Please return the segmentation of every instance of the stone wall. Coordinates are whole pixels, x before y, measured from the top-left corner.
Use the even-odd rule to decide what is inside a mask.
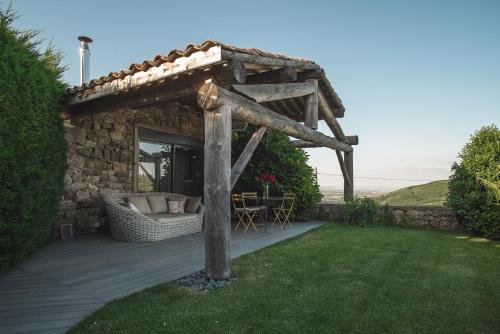
[[[391,205],[389,207],[393,212],[396,220],[396,224],[410,226],[430,228],[453,231],[460,230],[461,226],[456,218],[452,213],[449,208],[442,206],[412,205],[413,206]],[[325,220],[342,220],[342,215],[343,205],[336,203],[322,203],[313,209],[312,214],[315,218]],[[380,206],[380,214],[383,213],[384,207]]]
[[[133,188],[135,127],[140,126],[199,139],[203,139],[204,123],[201,115],[197,115],[194,111],[178,105],[168,105],[145,108],[140,110],[125,109],[113,111],[108,113],[88,114],[72,118],[65,123],[65,137],[67,145],[67,168],[65,178],[65,188],[57,223],[54,227],[54,234],[58,236],[61,223],[71,223],[76,233],[92,232],[105,226],[105,214],[97,192],[102,189],[109,189],[119,192],[131,192]]]

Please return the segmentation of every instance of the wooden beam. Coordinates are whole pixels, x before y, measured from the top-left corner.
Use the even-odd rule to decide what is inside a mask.
[[[353,153],[352,151],[350,152],[344,152],[344,157],[343,161],[347,172],[348,178],[344,178],[344,200],[349,200],[353,198],[354,194],[354,188],[353,167]]]
[[[254,102],[259,103],[292,98],[313,94],[315,90],[315,86],[313,82],[304,82],[302,83],[267,84],[243,85],[232,85],[233,89],[240,93],[241,93],[253,100]]]
[[[282,67],[291,66],[297,69],[312,70],[316,70],[320,69],[320,66],[312,62],[294,59],[285,59],[273,57],[259,56],[251,54],[236,52],[235,51],[221,50],[221,55],[223,60],[236,59],[240,60],[244,63],[255,64],[266,66],[275,67]]]
[[[246,84],[261,84],[265,83],[269,84],[274,83],[282,83],[295,82],[297,79],[297,72],[293,66],[286,66],[286,67],[275,70],[266,71],[261,73],[255,74],[247,77]]]
[[[260,127],[251,137],[247,144],[241,153],[238,159],[233,166],[231,172],[231,189],[233,188],[246,166],[250,160],[255,150],[260,142],[266,131],[268,127]]]
[[[107,95],[97,99],[84,100],[84,102],[73,104],[68,106],[65,118],[71,117],[72,114],[80,114],[84,112],[90,112],[94,113],[107,112],[119,109],[130,108],[138,108],[153,104],[167,102],[174,102],[192,98],[194,102],[199,87],[205,83],[205,81],[214,77],[219,73],[223,73],[219,78],[224,85],[231,85],[243,79],[243,64],[236,62],[228,65],[220,64],[210,67],[195,70],[189,75],[186,74],[175,77],[168,77],[145,86],[138,87],[110,95]]]
[[[347,141],[338,121],[336,119],[334,111],[329,107],[327,102],[322,93],[318,94],[318,100],[320,108],[320,111],[325,121],[332,131],[336,138],[344,142],[348,142]]]
[[[342,106],[338,108],[334,109],[331,109],[323,93],[319,89],[318,98],[319,110],[323,115],[326,113],[330,114],[337,118],[338,117],[343,117],[345,112],[345,108]]]
[[[230,104],[233,117],[256,125],[264,126],[296,138],[311,142],[340,151],[352,151],[352,146],[325,135],[321,132],[315,131],[285,116],[277,113],[261,105],[251,101],[238,94],[228,91],[212,83],[207,83],[200,88],[198,92],[198,103],[203,109],[212,110],[224,104]]]
[[[347,142],[351,145],[358,145],[359,143],[359,139],[357,135],[352,135],[350,136],[345,136],[347,140]]]
[[[205,110],[205,137],[204,160],[204,179],[205,185],[204,189],[205,221],[205,275],[211,279],[226,279],[230,277],[231,273],[230,243],[231,237],[230,215],[231,173],[231,108],[228,104],[217,107],[216,112]]]
[[[345,182],[350,183],[351,178],[350,180],[349,174],[345,165],[341,152],[336,150],[336,155],[339,162],[340,168]],[[295,141],[291,141],[292,145],[298,148],[314,148],[319,147],[319,146],[313,143],[307,142],[300,140],[293,140]]]
[[[352,178],[350,177],[349,172],[344,161],[342,154],[343,153],[339,151],[335,151],[339,164],[342,174],[344,180],[344,184],[349,184],[350,186]]]
[[[335,137],[337,139],[345,143],[349,143],[349,139],[345,135],[342,129],[335,116],[335,112],[330,109],[328,104],[322,95],[320,93],[319,100],[320,106],[321,106],[320,110],[323,116],[323,118],[331,130]],[[336,152],[338,162],[342,172],[344,180],[344,189],[349,192],[347,193],[352,195],[353,189],[352,187],[353,181],[352,175],[350,175],[348,163],[342,156],[339,152]],[[355,138],[351,138],[356,146],[358,143],[358,138],[356,135]]]
[[[225,86],[229,87],[233,84],[242,84],[246,82],[246,69],[244,64],[240,60],[234,59],[225,64],[221,66],[220,65],[218,70],[214,71],[214,76],[217,81],[221,86]]]
[[[306,96],[305,103],[305,118],[304,122],[305,126],[315,130],[318,128],[318,81],[315,79],[309,79],[305,82],[312,84],[315,90],[310,95]]]
[[[314,69],[310,71],[305,71],[298,74],[298,80],[300,81],[308,79],[317,79],[319,82],[320,90],[324,92],[326,98],[328,94],[328,99],[329,103],[326,103],[333,109],[335,116],[339,118],[344,117],[345,108],[344,108],[341,100],[333,88],[326,75],[323,69],[319,68],[320,69]]]
[[[322,147],[317,144],[301,140],[292,140],[291,142],[293,146],[300,148],[313,148]],[[355,136],[346,136],[349,145],[358,145],[358,136],[354,135]]]

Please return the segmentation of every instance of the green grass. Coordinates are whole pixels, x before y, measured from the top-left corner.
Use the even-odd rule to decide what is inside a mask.
[[[362,228],[333,224],[329,224],[304,235],[239,258],[233,262],[233,272],[240,278],[229,287],[208,294],[169,284],[163,284],[110,303],[77,325],[70,333],[488,333],[500,333],[500,244],[459,234],[389,227]]]
[[[374,198],[374,200],[381,204],[408,205],[442,205],[445,201],[448,190],[448,180],[440,180],[420,185],[403,188]]]

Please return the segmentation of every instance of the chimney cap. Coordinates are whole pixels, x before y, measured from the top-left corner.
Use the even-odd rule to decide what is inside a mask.
[[[78,36],[78,40],[82,42],[91,43],[94,41],[89,37],[85,36]]]

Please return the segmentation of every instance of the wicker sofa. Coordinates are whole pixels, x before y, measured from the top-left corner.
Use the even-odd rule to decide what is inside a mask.
[[[102,197],[105,204],[112,237],[115,239],[125,241],[154,241],[166,239],[199,232],[202,230],[203,222],[204,207],[201,203],[196,213],[177,214],[165,213],[159,213],[147,215],[134,211],[127,206],[127,198],[138,196],[155,195],[162,195],[166,198],[188,198],[184,195],[171,193],[121,193],[103,192]]]

